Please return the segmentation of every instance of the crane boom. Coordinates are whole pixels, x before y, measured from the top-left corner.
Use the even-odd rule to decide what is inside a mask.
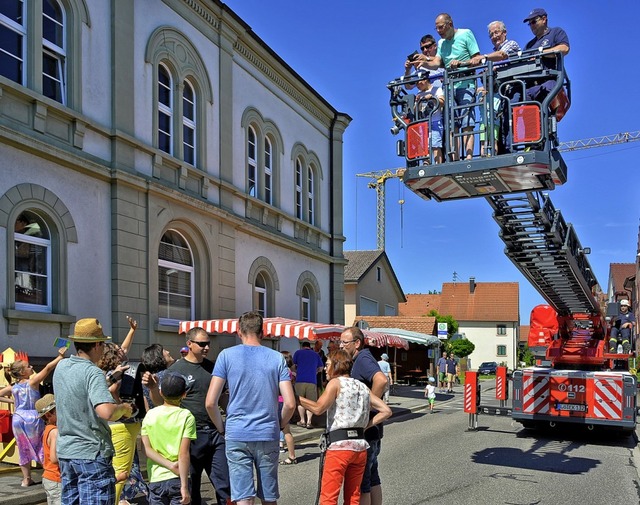
[[[635,131],[631,132],[626,132],[602,136],[565,142],[561,142],[559,145],[559,151],[572,151],[597,147],[627,143],[640,140],[640,131]]]

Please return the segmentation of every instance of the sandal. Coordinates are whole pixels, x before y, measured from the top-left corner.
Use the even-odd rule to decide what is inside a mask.
[[[311,423],[308,423],[305,425],[306,429],[312,429],[313,427]]]
[[[296,423],[298,425],[296,426],[302,427],[306,427],[306,424],[304,422],[300,421]]]
[[[280,465],[293,465],[297,464],[297,458],[293,458],[287,457],[287,458],[279,462]]]

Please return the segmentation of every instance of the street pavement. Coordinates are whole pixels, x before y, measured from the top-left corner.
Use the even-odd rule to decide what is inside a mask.
[[[18,466],[0,463],[0,505],[37,505],[46,503],[46,496],[41,484],[41,469],[34,469],[32,473],[33,479],[38,484],[25,488],[21,487],[21,473]],[[423,394],[423,390],[414,386],[395,386],[395,393],[390,396],[389,402],[393,412],[393,419],[397,419],[415,412],[423,410],[428,406]],[[314,423],[319,427],[310,429],[301,428],[292,423],[291,430],[296,444],[306,441],[317,440],[324,430],[320,427],[325,417],[314,419]],[[457,386],[454,394],[437,394],[437,405],[441,406],[446,402],[462,395],[462,386]],[[208,479],[203,478],[202,493],[204,498],[215,503],[213,489]],[[147,504],[145,497],[140,497],[131,502],[140,505]]]

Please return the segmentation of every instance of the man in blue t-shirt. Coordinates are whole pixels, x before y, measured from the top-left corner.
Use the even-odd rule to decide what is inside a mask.
[[[387,378],[382,371],[378,363],[369,350],[364,348],[364,335],[359,327],[349,327],[340,335],[340,347],[349,353],[353,360],[353,366],[351,372],[351,377],[364,383],[378,399],[382,397],[387,384]],[[380,442],[383,433],[382,424],[365,430],[365,438],[370,446],[367,452],[367,461],[361,485],[361,504],[382,505],[382,497],[381,482],[378,471],[378,457],[381,449]],[[376,414],[371,412],[371,416]]]
[[[257,495],[263,504],[275,504],[279,496],[277,472],[279,454],[278,447],[280,430],[287,425],[295,408],[295,397],[290,380],[290,374],[282,354],[261,344],[263,320],[259,312],[247,312],[240,317],[238,334],[243,344],[222,350],[216,361],[205,403],[210,418],[219,433],[225,437],[226,451],[231,487],[231,500],[241,505],[253,503]],[[229,389],[229,400],[226,412],[226,422],[224,424],[217,404],[226,382]],[[278,401],[280,394],[283,399],[283,408],[280,416]],[[258,489],[254,483],[254,465],[257,473]]]
[[[565,56],[569,53],[570,49],[569,40],[566,33],[562,28],[556,27],[548,28],[547,12],[541,8],[535,8],[528,15],[523,22],[528,24],[535,37],[526,44],[525,50],[529,50],[542,48],[543,53],[558,52]],[[527,85],[526,96],[527,100],[534,100],[540,102],[544,99],[555,85],[555,81],[552,79],[539,83],[535,83],[531,86]],[[549,57],[549,67],[555,68],[555,62]]]
[[[295,352],[293,356],[293,362],[296,368],[295,392],[299,397],[303,397],[316,402],[318,398],[317,379],[317,373],[322,371],[324,367],[321,357],[312,349],[308,341],[302,343],[302,348]],[[308,428],[312,428],[312,412],[305,409],[300,405],[298,405],[298,410],[300,417],[299,426]]]

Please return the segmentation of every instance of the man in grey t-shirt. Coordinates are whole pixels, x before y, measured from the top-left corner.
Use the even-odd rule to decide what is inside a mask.
[[[133,407],[128,403],[116,404],[108,388],[104,374],[96,365],[103,353],[104,342],[111,338],[104,335],[101,324],[94,317],[76,321],[74,334],[69,337],[74,343],[77,354],[61,362],[54,373],[53,384],[56,397],[57,423],[58,431],[57,450],[62,482],[62,492],[61,501],[66,505],[74,505],[82,503],[115,503],[115,477],[112,461],[114,453],[108,422],[131,416]]]

